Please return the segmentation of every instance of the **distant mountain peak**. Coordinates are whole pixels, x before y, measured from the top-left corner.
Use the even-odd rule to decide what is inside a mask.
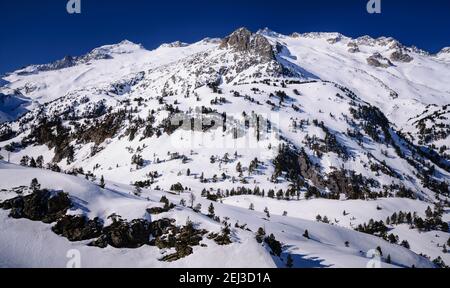
[[[158,48],[177,48],[189,46],[189,44],[184,42],[179,41],[175,41],[170,43],[165,43],[159,46],[161,47]]]

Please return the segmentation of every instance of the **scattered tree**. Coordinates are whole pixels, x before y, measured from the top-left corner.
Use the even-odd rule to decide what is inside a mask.
[[[291,268],[292,268],[294,263],[293,264],[293,259],[291,255],[292,254],[288,254],[286,265],[286,267]]]
[[[267,217],[270,218],[270,215],[268,207],[265,207],[264,212],[265,212]]]
[[[189,197],[190,203],[190,208],[193,208],[196,197],[195,196],[193,193],[190,193]]]
[[[391,264],[392,263],[391,259],[391,255],[390,254],[387,256],[386,263]]]
[[[105,182],[104,177],[102,174],[100,181],[100,187],[104,189],[105,187]]]
[[[35,192],[41,189],[39,188],[41,187],[37,179],[35,178],[33,178],[30,185],[30,190],[33,192]]]
[[[142,193],[142,188],[138,185],[136,185],[134,189],[134,195],[140,197]]]
[[[215,214],[215,209],[213,203],[211,203],[208,209],[208,217],[213,218],[214,218]]]
[[[202,205],[199,203],[197,203],[193,209],[194,211],[198,213],[201,212]]]

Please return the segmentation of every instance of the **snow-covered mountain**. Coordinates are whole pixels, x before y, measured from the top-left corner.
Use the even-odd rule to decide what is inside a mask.
[[[128,41],[96,48],[84,56],[70,57],[48,64],[30,66],[6,75],[0,88],[0,143],[1,205],[0,220],[5,228],[0,231],[0,266],[65,266],[67,249],[77,248],[85,256],[84,266],[220,267],[365,267],[371,260],[367,253],[381,253],[382,266],[423,267],[442,266],[449,262],[448,208],[450,175],[450,65],[447,48],[434,55],[386,37],[375,39],[367,36],[352,39],[337,33],[315,33],[282,35],[266,28],[255,33],[241,27],[224,39],[208,38],[191,45],[177,41],[151,51]],[[54,202],[66,204],[53,211],[45,207]],[[41,187],[26,188],[35,177]]]

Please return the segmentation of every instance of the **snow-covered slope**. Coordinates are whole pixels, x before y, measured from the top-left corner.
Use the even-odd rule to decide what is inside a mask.
[[[2,163],[2,179],[12,179],[2,184],[5,200],[16,196],[14,187],[26,185],[35,177],[46,188],[68,192],[82,208],[69,212],[102,219],[106,227],[110,222],[108,217],[115,213],[130,221],[136,219],[160,220],[144,212],[164,195],[175,204],[192,193],[206,215],[211,200],[220,219],[247,224],[251,231],[237,228],[233,231],[232,243],[223,247],[204,237],[207,247],[195,246],[193,254],[169,264],[159,261],[161,251],[153,246],[129,251],[86,247],[85,242],[71,244],[64,238],[52,234],[49,225],[10,219],[2,212],[0,219],[9,230],[0,246],[19,245],[20,249],[5,249],[5,266],[60,266],[62,262],[26,262],[26,253],[45,253],[26,242],[11,243],[13,238],[39,233],[44,241],[55,242],[55,254],[73,245],[93,256],[86,260],[86,266],[101,266],[121,255],[119,262],[108,266],[245,266],[279,267],[286,265],[288,253],[294,258],[295,266],[331,267],[366,266],[366,252],[379,246],[395,267],[426,266],[439,257],[449,264],[450,259],[445,247],[448,240],[448,211],[450,172],[450,123],[449,119],[450,71],[445,49],[435,56],[412,47],[406,47],[394,39],[362,37],[353,40],[337,33],[317,33],[282,35],[266,29],[253,33],[242,27],[223,39],[206,39],[193,44],[177,42],[162,45],[153,52],[128,41],[95,49],[82,57],[70,57],[45,65],[34,65],[9,74],[0,90],[0,117],[4,122],[0,127],[0,157],[13,163],[40,169],[27,169]],[[181,206],[164,213],[181,227],[188,217],[209,232],[220,232],[221,223]],[[282,258],[271,257],[254,238],[260,226],[284,244]],[[224,255],[225,263],[218,263],[208,257],[210,250]],[[234,262],[227,255],[237,255],[243,251],[249,255]],[[108,181],[107,189],[98,188],[102,176]],[[317,214],[328,217],[327,223],[317,223]],[[400,210],[410,220],[397,220]],[[19,250],[24,260],[12,261]],[[162,191],[181,191],[181,195],[173,195]],[[305,230],[310,231],[310,240],[303,237]],[[374,229],[373,221],[384,221]],[[60,173],[77,174],[81,177],[68,176]]]
[[[283,267],[282,261],[272,256],[259,244],[254,239],[254,234],[249,231],[233,228],[232,232],[235,243],[221,247],[210,240],[203,240],[207,247],[197,247],[192,255],[172,263],[157,260],[169,252],[154,247],[144,246],[138,249],[102,249],[86,246],[84,242],[71,243],[67,240],[54,234],[51,230],[51,225],[24,220],[8,219],[6,211],[0,211],[1,227],[0,235],[2,240],[0,244],[1,258],[0,266],[29,267],[64,267],[69,260],[66,256],[67,252],[73,249],[80,250],[82,267],[278,267]],[[285,251],[292,253],[295,264],[300,267],[364,267],[370,260],[362,251],[368,251],[378,246],[393,259],[394,266],[432,267],[430,262],[406,249],[398,247],[376,237],[337,227],[291,217],[274,216],[267,222],[263,213],[249,213],[248,209],[216,203],[216,215],[229,218],[228,222],[244,224],[253,231],[263,226],[290,247]],[[27,186],[30,179],[38,178],[42,187],[68,192],[71,199],[76,203],[69,213],[75,215],[83,214],[91,218],[99,217],[106,222],[112,221],[106,218],[114,212],[129,220],[150,217],[145,211],[150,207],[159,206],[158,200],[164,195],[173,203],[178,203],[183,196],[188,201],[188,194],[175,195],[159,191],[144,190],[141,197],[131,196],[132,188],[126,185],[109,182],[104,190],[81,178],[37,169],[31,169],[3,163],[0,166],[0,175],[2,179],[9,179],[8,183],[2,182],[0,189],[12,187]],[[178,205],[173,211],[155,217],[174,218],[177,224],[183,225],[188,218],[201,228],[214,232],[220,232],[220,224],[187,208]],[[308,239],[301,236],[307,228],[312,238]],[[210,202],[206,200],[198,200],[205,208]],[[352,244],[347,249],[344,244],[347,241]],[[1,198],[7,198],[2,190]],[[152,214],[151,219],[156,220]]]

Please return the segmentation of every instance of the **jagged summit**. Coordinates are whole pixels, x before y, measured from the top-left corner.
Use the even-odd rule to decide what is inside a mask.
[[[189,45],[189,44],[184,42],[178,41],[176,41],[174,42],[161,44],[159,48],[176,48],[185,47]]]
[[[275,56],[273,51],[273,47],[267,39],[262,35],[253,33],[246,28],[242,27],[235,31],[230,35],[224,38],[221,43],[219,47],[222,49],[232,49],[239,52],[245,52],[252,53],[256,55],[261,56],[264,60],[268,61],[273,60]]]
[[[450,47],[445,47],[439,51],[438,54],[450,54]]]

